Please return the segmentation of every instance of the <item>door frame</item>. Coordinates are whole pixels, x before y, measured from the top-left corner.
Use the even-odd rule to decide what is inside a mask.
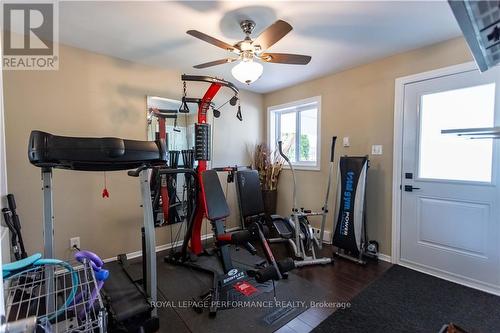
[[[391,244],[391,263],[403,266],[432,275],[488,292],[500,295],[500,290],[492,286],[483,284],[478,281],[466,279],[463,277],[433,268],[422,265],[414,264],[406,262],[400,260],[400,256],[401,234],[400,236],[402,192],[400,187],[402,183],[403,132],[404,102],[404,93],[405,85],[431,79],[442,77],[478,70],[474,61],[437,69],[398,78],[395,81],[394,127],[393,148],[393,173],[392,196],[392,221]]]

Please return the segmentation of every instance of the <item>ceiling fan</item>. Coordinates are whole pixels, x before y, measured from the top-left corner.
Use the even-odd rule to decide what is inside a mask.
[[[310,62],[311,56],[281,53],[270,53],[265,51],[284,37],[293,29],[290,24],[282,20],[278,20],[261,33],[255,40],[250,37],[255,26],[255,22],[251,20],[244,20],[239,24],[246,36],[243,40],[233,45],[227,43],[196,30],[188,30],[187,34],[226,50],[232,52],[234,56],[193,66],[195,69],[200,69],[232,62],[240,61],[232,70],[232,74],[238,81],[249,84],[255,81],[262,75],[263,67],[261,63],[254,61],[258,59],[264,62],[275,63],[299,65],[305,65]]]

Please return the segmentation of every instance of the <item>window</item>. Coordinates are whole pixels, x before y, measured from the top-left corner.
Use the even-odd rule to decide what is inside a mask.
[[[468,181],[491,182],[492,174],[493,144],[492,139],[472,140],[452,135],[441,135],[441,129],[493,127],[495,110],[495,83],[482,85],[424,95],[421,98],[420,132],[419,137],[420,150],[419,155],[419,178]]]
[[[293,165],[300,169],[308,169],[319,170],[320,166],[320,128],[319,124],[320,118],[321,99],[318,95],[317,97],[310,98],[282,105],[275,106],[268,108],[269,139],[271,150],[277,149],[277,142],[282,140],[284,153],[288,156]]]

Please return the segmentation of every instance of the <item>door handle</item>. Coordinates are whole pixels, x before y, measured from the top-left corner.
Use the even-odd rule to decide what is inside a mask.
[[[414,187],[411,185],[404,185],[404,190],[407,192],[412,192],[413,190],[417,190],[422,189],[418,187]]]

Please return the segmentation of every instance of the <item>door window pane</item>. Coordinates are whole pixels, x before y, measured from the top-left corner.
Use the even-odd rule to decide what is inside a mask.
[[[472,140],[452,135],[441,134],[441,130],[446,129],[494,127],[495,83],[424,95],[421,98],[420,110],[419,161],[419,178],[491,182],[492,172],[493,144],[491,139]]]
[[[299,161],[316,162],[317,138],[317,108],[308,110],[302,111],[300,113],[300,131],[299,146],[300,152],[299,157]]]

